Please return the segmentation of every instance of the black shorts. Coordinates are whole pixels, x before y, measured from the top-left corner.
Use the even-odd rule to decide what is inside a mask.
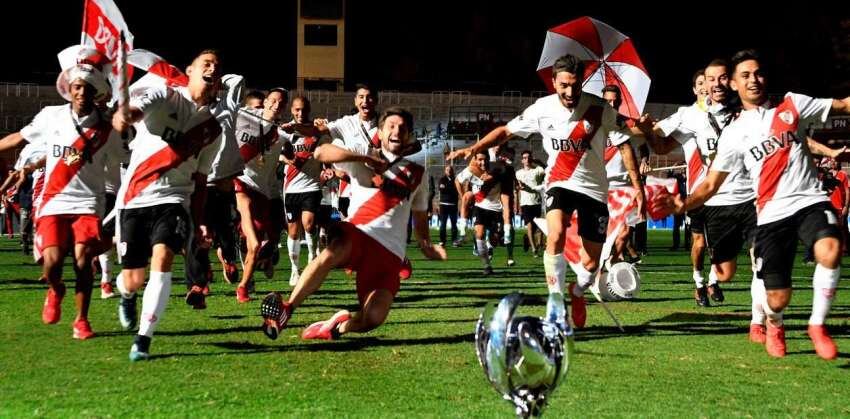
[[[533,205],[521,206],[521,214],[524,224],[528,224],[532,223],[535,218],[541,217],[542,212],[541,207],[538,203],[537,205]]]
[[[690,229],[692,233],[703,234],[705,230],[705,216],[704,211],[705,207],[702,206],[693,210],[687,211],[686,215],[687,215],[690,221]]]
[[[584,239],[598,243],[604,243],[607,235],[608,221],[609,214],[607,204],[593,199],[581,193],[569,190],[559,187],[555,187],[548,190],[546,198],[547,211],[556,210],[562,210],[568,218],[574,211],[578,211],[578,227],[579,235]]]
[[[489,210],[476,206],[475,205],[473,212],[475,218],[474,225],[482,225],[486,229],[493,231],[501,231],[501,226],[503,223],[502,211]]]
[[[350,203],[350,198],[344,197],[340,197],[338,201],[338,208],[343,218],[347,218],[348,214],[348,210]]]
[[[101,232],[103,240],[108,240],[108,244],[112,242],[112,238],[115,234],[115,218],[114,218],[102,226]],[[116,194],[108,192],[105,195],[105,209],[103,217],[105,218],[114,208],[115,203],[116,199]]]
[[[316,214],[318,213],[322,197],[321,191],[311,191],[313,192],[295,193],[285,193],[284,200],[284,205],[287,222],[291,223],[296,220],[300,220],[301,214],[304,211]]]
[[[707,206],[703,207],[705,241],[710,257],[711,263],[715,264],[736,259],[745,243],[752,243],[756,225],[756,213],[754,200],[739,204],[724,206]]]
[[[122,264],[125,269],[143,268],[147,266],[154,244],[164,244],[176,254],[182,253],[189,235],[191,223],[190,219],[182,204],[163,204],[144,208],[125,209],[121,211],[121,241],[118,246],[119,251],[122,257]]]
[[[821,202],[802,209],[789,217],[757,227],[755,237],[754,248],[759,277],[763,278],[766,290],[791,288],[791,276],[798,240],[808,249],[812,247],[815,242],[823,238],[833,238],[840,239],[841,235],[839,230],[837,218],[829,202]]]
[[[320,226],[327,226],[332,222],[333,207],[330,205],[320,205],[319,211],[316,215],[316,224]]]

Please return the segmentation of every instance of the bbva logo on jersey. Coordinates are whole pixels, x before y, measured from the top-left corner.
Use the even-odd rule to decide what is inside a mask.
[[[790,110],[786,110],[781,112],[778,116],[779,119],[783,122],[788,125],[792,125],[795,119],[793,114]]]

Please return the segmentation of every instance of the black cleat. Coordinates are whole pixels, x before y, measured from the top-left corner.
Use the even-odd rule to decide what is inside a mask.
[[[724,302],[725,298],[722,290],[717,283],[708,286],[707,290],[711,300],[720,303]]]
[[[483,275],[488,276],[493,274],[493,270],[491,266],[488,265],[483,268]]]
[[[696,289],[694,294],[695,298],[696,304],[701,307],[710,307],[710,303],[708,298],[707,287],[701,287]]]
[[[290,304],[283,301],[282,295],[276,292],[271,292],[263,300],[261,304],[261,314],[264,320],[262,327],[264,333],[268,338],[273,340],[277,339],[279,333],[286,325],[291,316],[293,310]]]

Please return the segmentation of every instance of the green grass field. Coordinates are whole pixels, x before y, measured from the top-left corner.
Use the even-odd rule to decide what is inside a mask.
[[[46,287],[37,282],[39,268],[21,254],[14,241],[3,238],[0,249],[0,417],[160,417],[512,417],[513,408],[493,391],[478,363],[473,346],[473,328],[483,305],[516,290],[543,297],[546,293],[541,260],[520,254],[517,267],[505,269],[503,249],[496,250],[496,275],[484,279],[469,247],[449,250],[450,262],[426,262],[413,248],[414,277],[403,284],[387,323],[373,332],[332,342],[300,341],[300,328],[356,304],[353,282],[342,271],[333,274],[319,293],[306,301],[277,341],[268,340],[259,330],[258,301],[238,305],[232,287],[221,280],[218,265],[207,310],[195,312],[183,302],[182,266],[177,271],[170,304],[153,342],[150,362],[130,363],[127,357],[133,333],[122,331],[117,321],[116,300],[93,300],[90,318],[97,337],[83,342],[72,340],[73,298],[65,298],[61,323],[44,326],[39,317]],[[726,287],[726,304],[702,309],[694,305],[687,253],[668,251],[669,232],[650,232],[650,253],[639,268],[643,282],[639,300],[610,304],[627,329],[621,334],[597,304],[588,307],[588,328],[576,332],[576,355],[570,375],[554,395],[545,417],[574,417],[833,417],[850,415],[850,328],[850,294],[842,283],[828,323],[840,349],[839,360],[824,362],[814,354],[805,329],[811,302],[811,270],[797,261],[794,278],[798,291],[786,316],[788,357],[770,360],[763,348],[746,340],[750,314],[749,271],[747,262],[734,282]],[[270,281],[259,275],[256,296],[284,288],[290,272],[286,268]],[[542,301],[523,310],[542,315]]]

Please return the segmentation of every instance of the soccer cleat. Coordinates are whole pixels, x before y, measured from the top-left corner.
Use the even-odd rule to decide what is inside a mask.
[[[512,259],[508,259],[507,262],[507,266],[510,267],[514,266],[515,265],[515,261]]]
[[[483,274],[484,276],[488,276],[493,274],[493,270],[491,266],[489,265],[488,265],[483,268]]]
[[[102,282],[100,286],[101,290],[101,299],[106,299],[113,298],[115,295],[113,288],[110,282]]]
[[[265,335],[272,340],[276,340],[280,332],[287,324],[292,314],[293,310],[292,306],[288,303],[283,301],[282,295],[276,292],[271,292],[263,300],[261,304],[261,315],[264,320],[262,328]]]
[[[289,281],[289,285],[293,287],[297,284],[300,278],[298,271],[294,270],[292,270],[291,275]]]
[[[751,324],[749,331],[749,340],[754,343],[765,344],[766,338],[765,326],[760,324]]]
[[[824,325],[808,325],[808,334],[811,339],[817,355],[826,360],[834,360],[837,356],[837,348]]]
[[[80,319],[82,320],[75,321],[73,325],[73,338],[80,340],[85,340],[95,336],[95,335],[91,328],[89,321],[86,319]]]
[[[722,290],[717,283],[711,284],[707,286],[708,295],[710,296],[711,300],[720,303],[724,302],[725,298]]]
[[[239,278],[239,273],[238,268],[235,263],[231,263],[225,262],[223,265],[223,276],[225,281],[229,284],[238,282]]]
[[[770,356],[780,358],[785,356],[786,352],[785,333],[784,326],[775,327],[768,324],[766,328],[766,336],[765,347],[767,352]]]
[[[570,283],[568,287],[570,298],[570,310],[573,323],[576,328],[583,328],[586,323],[586,300],[584,296],[577,296],[573,293],[577,283]]]
[[[187,293],[185,299],[186,303],[192,307],[197,310],[206,309],[205,299],[205,295],[202,288],[197,285],[193,285]]]
[[[402,263],[402,265],[399,271],[399,277],[401,280],[405,280],[409,279],[412,275],[412,263],[406,256]]]
[[[479,256],[478,249],[477,250],[477,245],[473,245],[472,248],[472,255],[475,256]]]
[[[459,239],[452,242],[452,247],[457,248],[461,246],[462,244],[462,240]]]
[[[218,247],[216,253],[220,262],[222,266],[222,271],[225,282],[229,284],[235,283],[239,281],[239,272],[237,267],[235,263],[227,261],[223,256],[222,249]]]
[[[130,298],[125,298],[122,296],[119,302],[118,311],[119,322],[124,330],[130,330],[136,327],[137,321],[136,303],[137,297],[135,294]]]
[[[66,289],[64,283],[61,283],[57,286],[48,288],[46,295],[42,313],[42,319],[45,324],[54,324],[60,321],[61,317],[61,304],[65,294]]]
[[[700,287],[695,289],[694,296],[697,305],[701,307],[710,307],[710,304],[706,287]]]
[[[270,259],[266,264],[264,268],[264,274],[267,279],[273,279],[275,271],[275,266]]]
[[[239,303],[246,303],[252,300],[251,299],[247,287],[242,286],[238,286],[236,289],[236,298]]]
[[[149,353],[149,349],[151,341],[151,338],[146,336],[140,335],[136,335],[133,345],[131,347],[129,355],[129,359],[131,362],[144,361],[148,360],[150,357]]]
[[[330,319],[314,323],[303,330],[301,338],[307,340],[313,339],[334,340],[341,337],[337,328],[340,324],[350,319],[350,313],[346,310],[341,310],[333,315]]]

